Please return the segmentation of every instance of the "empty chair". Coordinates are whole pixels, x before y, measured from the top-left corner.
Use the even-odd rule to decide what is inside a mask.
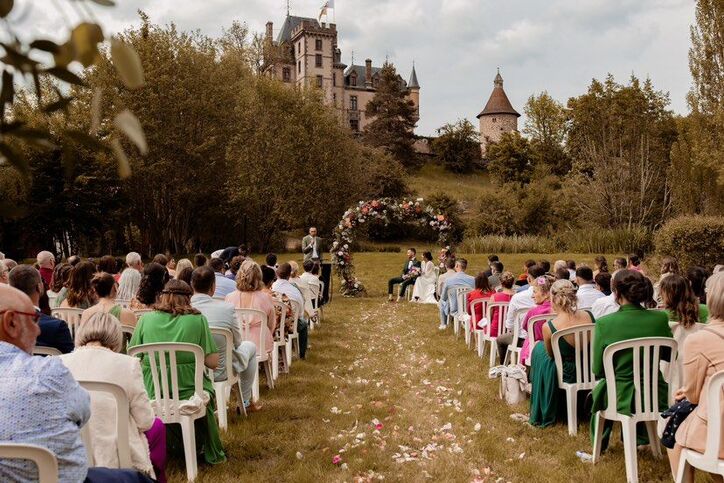
[[[36,465],[38,472],[38,483],[58,483],[58,464],[55,455],[49,450],[41,446],[36,445],[7,442],[0,442],[0,459],[17,459],[30,461]]]
[[[85,309],[75,308],[56,308],[51,311],[51,315],[54,317],[65,321],[67,324],[73,338],[75,334],[75,328],[80,322],[82,314]]]

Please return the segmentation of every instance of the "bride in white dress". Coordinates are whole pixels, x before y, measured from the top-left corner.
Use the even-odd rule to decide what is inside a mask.
[[[412,302],[423,303],[436,304],[435,294],[437,275],[433,261],[432,253],[428,252],[423,252],[423,262],[421,268],[421,273],[417,278],[415,282],[412,297]]]

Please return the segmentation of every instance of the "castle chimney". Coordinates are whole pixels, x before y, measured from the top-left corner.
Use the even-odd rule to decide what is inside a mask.
[[[372,84],[372,60],[368,58],[368,59],[365,60],[365,85],[367,86],[371,86]]]
[[[271,40],[273,36],[273,22],[269,21],[266,24],[266,31],[265,35],[267,39]]]

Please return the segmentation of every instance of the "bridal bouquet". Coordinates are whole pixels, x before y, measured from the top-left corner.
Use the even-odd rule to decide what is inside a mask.
[[[416,277],[420,276],[421,273],[420,268],[416,267],[412,267],[408,272],[407,274],[403,276],[403,279],[407,280],[408,279],[416,278]]]

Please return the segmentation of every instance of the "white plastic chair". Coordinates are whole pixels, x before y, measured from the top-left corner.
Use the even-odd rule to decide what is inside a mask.
[[[53,347],[39,346],[36,345],[33,349],[33,355],[42,356],[55,356],[62,355],[61,351]]]
[[[528,321],[528,327],[527,331],[529,340],[529,355],[525,365],[530,366],[530,362],[532,353],[534,348],[537,343],[542,342],[542,333],[540,338],[536,337],[535,326],[542,324],[547,323],[547,321],[552,320],[556,317],[556,313],[548,313],[531,317]]]
[[[321,293],[322,293],[320,287],[321,282],[317,278],[316,282],[313,280],[309,280],[308,284],[310,292],[310,300],[313,311],[312,313],[316,316],[316,321],[315,325],[321,325],[321,309],[319,304]]]
[[[299,303],[294,300],[290,300],[293,309],[294,315],[293,314],[294,319],[292,331],[287,334],[287,358],[288,366],[291,367],[293,351],[296,347],[296,352],[298,358],[300,354],[298,328],[298,322],[302,309]]]
[[[481,321],[476,318],[477,311],[476,310],[478,306],[482,305],[481,311],[480,311],[484,318],[487,313],[487,305],[490,300],[486,298],[481,298],[472,301],[470,305],[470,312],[471,320],[466,331],[466,344],[469,348],[473,348],[477,347],[479,357],[482,357],[483,343],[484,345],[483,335],[485,331],[485,328],[478,328],[478,323]],[[472,345],[473,341],[475,342],[475,346]]]
[[[115,400],[116,408],[116,435],[117,453],[119,464],[118,468],[133,468],[131,456],[129,437],[129,423],[130,411],[128,397],[122,387],[112,383],[83,380],[78,380],[78,382],[86,391],[106,394],[111,396]],[[97,466],[93,454],[93,441],[90,432],[90,424],[86,423],[81,429],[81,435],[86,450],[89,466]]]
[[[267,381],[267,385],[269,389],[274,389],[274,381],[270,355],[265,349],[266,343],[267,331],[263,330],[267,325],[267,314],[261,310],[242,308],[235,308],[235,314],[241,328],[243,340],[251,341],[251,327],[250,320],[258,320],[261,324],[259,332],[259,344],[257,347],[257,360],[260,366],[264,368]],[[253,400],[256,401],[259,397],[259,377],[257,372],[253,386]]]
[[[285,332],[286,315],[287,311],[287,305],[280,301],[274,300],[274,305],[279,309],[281,314],[280,323],[276,330],[274,342],[274,349],[272,353],[272,374],[274,379],[277,380],[279,375],[280,357],[285,357],[284,358],[284,364],[285,372],[289,373],[289,367],[287,363],[287,351],[287,336]],[[280,351],[282,351],[282,355],[280,356]]]
[[[678,345],[674,339],[663,337],[646,337],[617,342],[605,348],[603,355],[603,360],[607,391],[607,409],[596,412],[594,422],[596,429],[593,452],[593,463],[600,461],[604,420],[619,421],[622,425],[627,482],[632,483],[638,482],[637,450],[636,439],[636,423],[643,422],[646,426],[652,452],[659,459],[662,455],[656,430],[657,422],[660,414],[665,408],[659,406],[658,395],[658,381],[662,375],[659,368],[661,349],[669,349],[671,360],[675,359]],[[631,416],[618,413],[616,407],[617,395],[614,359],[616,352],[633,351],[633,376],[635,405]]]
[[[82,314],[85,309],[75,308],[56,308],[51,311],[52,318],[53,317],[60,319],[66,322],[68,326],[70,332],[73,339],[75,338],[75,331],[76,327],[80,322]]]
[[[577,392],[585,390],[592,390],[597,382],[592,370],[593,348],[592,342],[595,326],[594,324],[585,324],[557,331],[552,335],[551,344],[557,371],[558,386],[566,392],[568,423],[568,433],[573,436],[577,434]],[[574,356],[576,371],[576,379],[574,383],[567,383],[563,381],[563,362],[559,344],[560,339],[569,335],[574,335]]]
[[[58,483],[58,465],[56,457],[51,451],[44,447],[38,445],[6,442],[0,442],[0,459],[18,459],[32,461],[36,466],[38,470],[38,483]]]
[[[182,430],[187,476],[189,481],[193,481],[198,473],[194,420],[206,417],[206,409],[203,405],[199,410],[191,414],[181,414],[179,406],[187,400],[180,400],[178,385],[177,360],[176,354],[185,352],[194,354],[195,360],[194,385],[194,393],[203,400],[204,352],[199,345],[184,343],[153,343],[139,345],[129,349],[128,354],[132,356],[142,355],[149,363],[154,389],[154,398],[151,402],[156,416],[166,424],[179,423]]]
[[[319,291],[318,295],[316,299],[316,303],[315,308],[317,309],[319,316],[319,320],[321,323],[323,316],[323,306],[322,302],[324,295],[325,289],[325,285],[323,281],[319,279]]]
[[[489,367],[492,368],[495,364],[495,359],[497,355],[497,337],[505,332],[505,319],[507,315],[509,304],[509,302],[489,302],[487,306],[487,316],[489,323],[483,330],[483,342],[478,353],[481,358],[484,351],[485,342],[490,342]],[[498,309],[496,314],[497,322],[497,333],[493,334],[491,330],[493,323],[492,313],[494,308]]]
[[[467,294],[473,290],[469,287],[464,287],[456,286],[450,288],[454,290],[453,293],[456,298],[457,306],[457,310],[453,315],[454,332],[456,339],[460,332],[461,322],[459,315],[466,313],[467,299]],[[449,288],[448,294],[450,290]]]
[[[721,418],[722,394],[724,387],[724,371],[719,371],[710,377],[708,390],[706,395],[701,395],[707,398],[707,434],[704,454],[691,449],[684,448],[681,453],[676,479],[676,483],[691,482],[689,467],[693,467],[709,473],[713,473],[724,477],[724,460],[719,458],[721,441],[722,422]]]
[[[683,363],[681,359],[681,354],[677,354],[677,359],[669,362],[662,361],[660,366],[665,378],[669,384],[669,404],[674,405],[674,393],[682,386],[683,370]],[[686,330],[677,321],[670,321],[669,326],[675,338],[679,344],[683,346],[684,341],[687,336],[703,328],[707,327],[707,325],[699,322],[695,323],[694,326],[688,329],[688,334],[681,334],[677,335],[677,330]]]
[[[214,390],[216,397],[216,412],[219,426],[225,433],[228,429],[228,403],[230,399],[231,391],[234,385],[239,385],[239,393],[243,408],[243,398],[240,387],[238,374],[235,373],[233,367],[233,351],[234,347],[233,336],[231,330],[225,328],[215,327],[210,327],[211,334],[217,341],[217,346],[221,346],[218,342],[219,338],[224,339],[225,343],[224,362],[224,366],[226,370],[226,380],[215,381],[215,371],[208,368],[208,376],[213,383]]]

